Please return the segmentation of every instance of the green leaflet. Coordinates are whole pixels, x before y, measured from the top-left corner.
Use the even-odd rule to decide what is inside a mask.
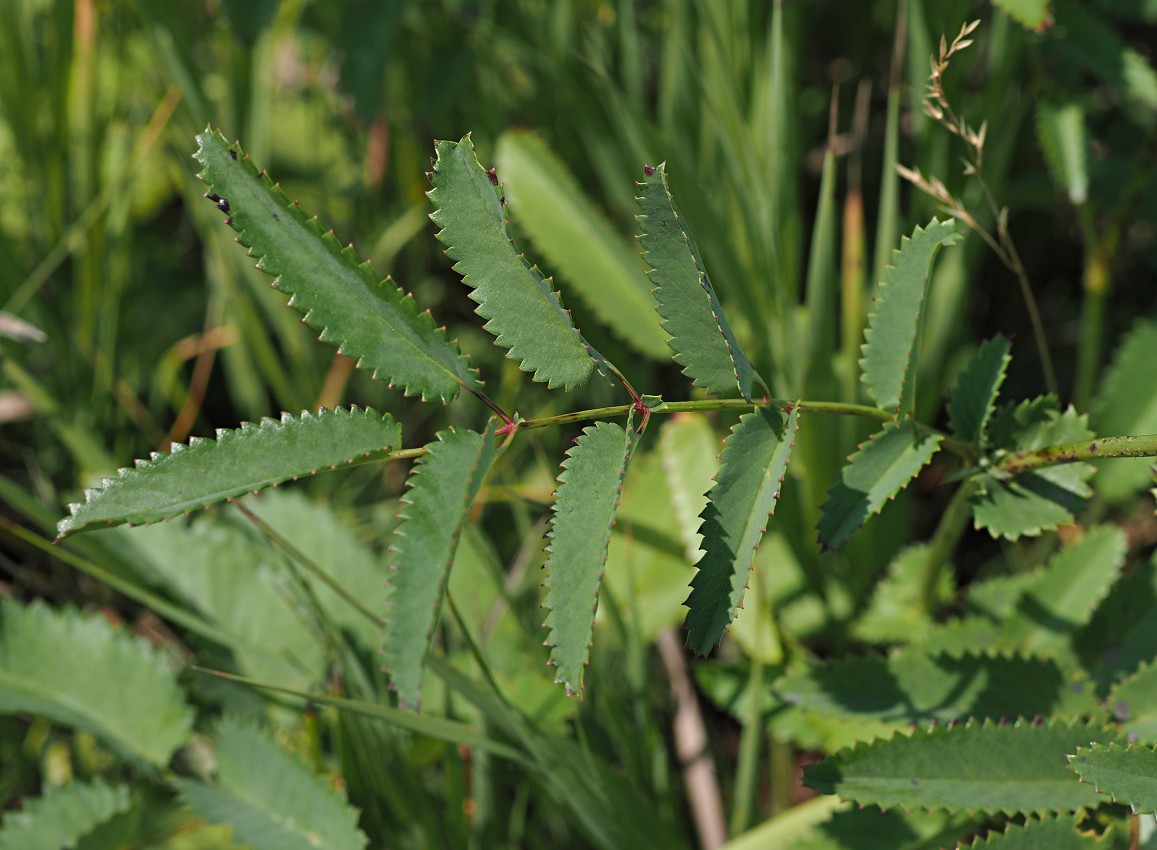
[[[28,713],[42,715],[57,723],[86,730],[130,759],[163,769],[175,749],[189,738],[192,716],[176,680],[176,675],[157,652],[123,630],[115,629],[99,616],[85,616],[73,610],[55,610],[38,601],[25,606],[10,600],[0,600],[0,713]]]
[[[910,412],[913,387],[906,382],[915,381],[910,369],[917,350],[923,304],[926,299],[933,260],[941,247],[949,246],[963,238],[952,219],[943,222],[933,219],[926,228],[916,227],[911,238],[902,237],[900,249],[894,252],[892,261],[878,285],[873,308],[869,315],[861,362],[863,383],[867,392],[881,408],[899,410],[902,405]]]
[[[543,605],[551,610],[543,625],[550,630],[546,642],[552,649],[549,663],[557,667],[556,683],[564,684],[568,695],[581,694],[583,670],[587,662],[600,586],[623,479],[640,434],[634,428],[632,411],[625,428],[609,422],[599,422],[585,429],[563,461],[551,519],[549,553],[544,584],[549,589]]]
[[[1157,745],[1157,664],[1148,661],[1143,663],[1135,673],[1112,687],[1106,701],[1115,719],[1129,736],[1130,741]]]
[[[889,564],[885,575],[876,585],[867,609],[860,615],[853,625],[854,634],[859,640],[871,643],[894,644],[919,643],[934,626],[934,621],[924,605],[927,560],[935,555],[931,544],[921,543],[907,547],[899,552]],[[934,600],[938,606],[952,603],[955,592],[955,585],[950,567],[938,571],[938,585],[935,589]]]
[[[420,707],[422,672],[458,542],[473,502],[499,450],[495,435],[499,422],[492,417],[483,433],[453,428],[439,433],[436,440],[427,446],[427,453],[414,467],[390,550],[391,594],[388,598],[384,644],[385,666],[402,707]]]
[[[1094,430],[1099,434],[1108,435],[1157,433],[1157,370],[1153,367],[1157,359],[1157,321],[1145,319],[1136,322],[1117,351],[1101,385],[1101,390],[1093,407],[1091,419]],[[1133,498],[1137,492],[1153,481],[1153,458],[1129,458],[1108,460],[1102,463],[1095,480],[1097,496],[1116,502]]]
[[[773,513],[790,456],[799,422],[799,405],[794,405],[786,419],[776,407],[760,408],[743,416],[726,440],[721,458],[721,465],[702,515],[703,554],[691,585],[692,591],[685,604],[690,608],[685,624],[688,646],[698,653],[707,654],[730,625],[743,598],[756,549],[765,530],[769,514]]]
[[[1095,787],[1098,793],[1113,801],[1130,806],[1134,812],[1145,813],[1157,812],[1157,750],[1147,746],[1122,746],[1119,742],[1094,743],[1090,748],[1082,747],[1068,757],[1070,765],[1083,781]]]
[[[1023,823],[1009,824],[1003,832],[992,831],[983,837],[978,837],[968,845],[958,844],[958,850],[1096,850],[1115,846],[1107,836],[1102,839],[1092,831],[1078,831],[1085,817],[1083,812],[1073,814],[1044,817],[1040,819],[1029,819]]]
[[[961,440],[979,445],[985,442],[987,425],[995,409],[995,403],[1008,366],[1011,361],[1009,339],[997,337],[983,343],[959,377],[948,402],[949,425],[954,435]]]
[[[1049,467],[1006,478],[990,474],[980,475],[978,490],[972,500],[974,522],[977,528],[987,529],[993,536],[1002,536],[1014,540],[1022,536],[1034,536],[1072,521],[1092,492],[1087,482],[1096,469],[1088,463],[1078,462]],[[1063,412],[1058,411],[1055,398],[1042,397],[1015,405],[1006,405],[998,410],[989,426],[989,442],[993,449],[1009,451],[1028,450],[1093,438],[1084,417],[1070,408]]]
[[[1063,32],[1067,55],[1074,57],[1094,73],[1147,111],[1157,110],[1157,73],[1144,54],[1126,45],[1114,29],[1087,8],[1086,4],[1072,0],[1056,0],[1056,17],[1058,29]],[[1132,110],[1124,110],[1126,117]]]
[[[663,327],[670,336],[670,344],[675,353],[675,360],[694,384],[718,395],[731,395],[737,387],[747,401],[770,400],[770,392],[762,378],[757,374],[739,346],[726,320],[698,253],[669,192],[664,163],[647,171],[640,203],[639,221],[644,258],[652,269],[650,275]]]
[[[1053,22],[1050,0],[994,0],[994,4],[1026,27],[1042,32],[1051,27]]]
[[[699,518],[708,502],[707,495],[719,467],[718,452],[718,439],[707,417],[702,414],[681,413],[670,417],[660,430],[659,450],[661,454],[666,486],[676,520],[675,532],[684,543],[688,564],[694,564],[702,556]]]
[[[104,479],[99,487],[86,490],[84,503],[70,505],[71,516],[57,523],[60,537],[92,528],[128,523],[137,525],[157,522],[303,476],[368,459],[381,458],[401,446],[401,426],[388,414],[355,408],[304,412],[297,418],[285,412],[280,421],[266,418],[258,424],[244,423],[239,429],[218,430],[216,441],[193,437],[188,445],[174,444],[169,454],[153,454],[150,460],[137,460],[135,468],[121,470],[118,478]]]
[[[878,513],[886,502],[910,482],[930,460],[940,446],[941,436],[933,434],[922,435],[913,420],[903,420],[898,424],[890,423],[874,434],[849,459],[823,505],[818,527],[820,544],[825,548],[833,549],[841,545],[874,513]]]
[[[358,360],[358,365],[371,371],[373,377],[399,385],[406,394],[452,400],[462,387],[471,388],[481,386],[469,364],[428,312],[420,311],[413,299],[388,279],[380,280],[368,263],[360,261],[352,246],[343,248],[331,232],[323,232],[320,224],[287,199],[265,172],[259,172],[237,144],[229,145],[219,132],[208,130],[197,137],[200,146],[194,157],[203,165],[200,176],[238,234],[238,241],[259,258],[258,267],[275,277],[274,287],[290,295],[289,305],[304,314],[304,322],[320,331],[320,340],[339,345],[339,351]]]
[[[846,749],[804,771],[804,783],[824,793],[835,793],[861,804],[873,803],[885,807],[918,807],[1007,814],[1069,811],[1097,805],[1101,800],[1090,786],[1082,783],[1066,768],[1064,756],[1091,742],[1113,742],[1121,737],[1118,732],[1089,725],[1057,723],[1037,725],[1022,719],[1011,725],[967,723],[949,728],[938,727]]]
[[[565,280],[569,290],[582,298],[594,314],[635,350],[655,360],[665,361],[669,354],[666,337],[660,325],[645,269],[635,246],[627,243],[586,195],[578,183],[545,143],[530,133],[509,130],[500,137],[496,155],[497,170],[501,174],[508,204],[514,211],[522,229]]]
[[[1054,182],[1074,205],[1084,204],[1088,197],[1087,137],[1083,107],[1074,100],[1060,105],[1043,101],[1038,104],[1036,112],[1036,127],[1038,140],[1051,176]]]
[[[822,664],[814,663],[785,675],[773,686],[773,692],[783,703],[836,718],[911,724],[946,723],[964,718],[1006,718],[1037,715],[1078,714],[1092,709],[1093,693],[1074,694],[1069,674],[1052,659],[1007,654],[953,653],[931,653],[915,648],[896,651],[887,656],[846,657]]]
[[[279,747],[262,731],[227,717],[217,727],[218,744],[214,752],[217,770],[215,785],[207,785],[185,779],[176,779],[174,783],[186,803],[207,823],[229,825],[236,842],[258,850],[360,850],[369,842],[357,826],[357,812],[324,775],[317,775]]]
[[[19,810],[5,812],[0,828],[0,850],[57,850],[81,846],[80,841],[97,826],[130,809],[132,802],[128,786],[111,786],[96,778],[90,783],[75,782],[63,787],[48,788],[42,797],[24,797]]]
[[[437,209],[430,217],[441,228],[437,235],[478,305],[476,312],[487,321],[485,327],[524,371],[533,372],[533,379],[568,391],[587,381],[598,357],[581,336],[551,283],[515,249],[508,230],[504,202],[497,187],[497,178],[480,165],[469,135],[459,142],[443,141],[436,142],[437,159],[431,177],[434,188],[427,194]]]

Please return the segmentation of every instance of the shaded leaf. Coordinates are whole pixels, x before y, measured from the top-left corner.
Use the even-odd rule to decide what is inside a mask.
[[[132,804],[129,788],[122,786],[109,786],[97,777],[89,783],[76,782],[63,787],[48,787],[43,796],[23,799],[20,810],[6,812],[0,825],[0,850],[58,850],[77,847],[81,839],[96,827],[117,815],[128,811]]]
[[[1093,785],[1098,793],[1115,802],[1130,806],[1134,812],[1145,813],[1157,812],[1157,749],[1150,746],[1123,745],[1120,741],[1095,742],[1091,747],[1081,747],[1068,757],[1070,766],[1080,777],[1081,781]]]
[[[1070,55],[1098,76],[1149,112],[1157,111],[1157,72],[1142,53],[1126,45],[1117,33],[1083,3],[1072,0],[1056,0],[1056,16],[1057,26],[1054,35],[1062,40]],[[1127,116],[1131,110],[1124,110]]]
[[[808,836],[783,842],[746,843],[744,839],[762,832],[765,827],[759,827],[725,845],[724,850],[764,850],[781,847],[797,850],[940,850],[956,839],[964,838],[976,830],[979,819],[939,812],[881,810],[875,806],[838,811],[827,821],[812,829]],[[781,818],[794,812],[794,808],[788,810]],[[774,818],[767,825],[773,824],[780,818]],[[828,800],[832,798],[820,797],[816,800]],[[768,835],[776,835],[769,828]]]
[[[1085,125],[1084,112],[1080,104],[1074,101],[1058,104],[1043,101],[1038,104],[1036,112],[1036,127],[1038,139],[1053,180],[1074,205],[1084,204],[1088,197],[1087,135]]]
[[[178,778],[174,783],[187,804],[206,822],[227,825],[232,829],[234,840],[258,850],[361,850],[368,842],[357,826],[357,812],[326,777],[316,775],[270,740],[265,733],[227,717],[217,727],[218,744],[215,750],[217,772],[214,786]]]
[[[1110,839],[1100,837],[1093,831],[1078,831],[1085,816],[1079,812],[1074,814],[1030,819],[1023,823],[1008,824],[1002,832],[990,831],[986,836],[977,838],[969,845],[959,844],[959,850],[967,848],[974,850],[1092,850],[1113,846]]]
[[[563,461],[551,518],[549,556],[544,566],[546,572],[544,584],[548,589],[544,604],[550,611],[543,624],[549,631],[546,643],[552,649],[549,663],[557,668],[556,682],[564,685],[568,695],[581,694],[583,670],[587,662],[600,586],[624,476],[640,434],[634,429],[633,415],[628,417],[626,429],[608,421],[586,427]]]
[[[522,229],[565,280],[570,291],[582,298],[596,316],[637,351],[656,360],[667,360],[668,348],[646,276],[646,268],[633,245],[627,244],[585,194],[578,183],[547,145],[530,133],[509,130],[499,138],[496,160],[508,201]]]
[[[354,358],[376,378],[401,386],[406,394],[452,400],[462,387],[479,387],[480,383],[464,357],[429,315],[389,279],[381,280],[350,246],[343,248],[331,232],[323,232],[320,224],[288,199],[263,171],[259,172],[237,144],[229,145],[219,131],[207,130],[196,138],[200,146],[195,156],[202,167],[200,176],[210,189],[209,195],[227,215],[240,243],[250,249],[250,255],[259,258],[257,267],[276,277],[273,286],[290,296],[289,305],[303,314],[305,323],[320,331],[320,340],[338,345],[340,352]]]
[[[906,382],[914,378],[910,374],[917,347],[921,314],[926,299],[932,264],[940,248],[951,245],[963,238],[952,218],[942,223],[934,218],[926,228],[916,227],[911,238],[902,237],[900,250],[893,252],[892,261],[878,285],[862,348],[862,379],[867,392],[882,409],[900,409],[903,398],[906,407],[910,407],[911,387],[906,387]]]
[[[1068,675],[1054,660],[1007,654],[932,654],[916,648],[896,651],[886,657],[846,657],[823,664],[814,663],[785,675],[773,686],[773,693],[787,704],[835,717],[868,719],[907,724],[945,723],[968,718],[1013,718],[1025,715],[1075,714],[1092,709],[1094,694],[1076,692]]]
[[[264,418],[259,424],[245,423],[238,429],[217,431],[216,441],[193,437],[188,444],[173,444],[170,454],[153,454],[150,460],[138,460],[134,469],[121,469],[118,478],[103,480],[101,486],[86,491],[84,503],[70,505],[71,516],[57,523],[60,537],[88,529],[125,523],[142,524],[157,522],[287,481],[356,462],[383,457],[401,446],[401,428],[391,415],[354,407],[308,413],[295,417],[285,412],[279,420]]]
[[[158,767],[165,766],[174,750],[188,739],[192,717],[175,677],[161,656],[142,641],[116,629],[100,616],[85,616],[73,610],[54,610],[39,601],[23,606],[11,600],[0,600],[0,712],[40,714],[60,724],[86,730],[125,756]]]
[[[439,227],[438,238],[447,246],[446,251],[477,304],[477,314],[487,320],[485,327],[523,371],[533,372],[533,380],[570,390],[586,382],[595,364],[588,346],[578,331],[551,282],[517,252],[509,235],[504,204],[493,176],[480,165],[469,135],[459,142],[441,141],[436,142],[437,159],[431,177],[433,188],[428,194],[436,209],[431,218]]]
[[[1117,740],[1117,733],[1092,726],[1055,723],[1036,725],[1025,720],[1008,725],[969,723],[948,728],[934,728],[853,747],[804,770],[804,783],[824,793],[835,793],[846,799],[888,807],[897,806],[1012,814],[1066,811],[1098,805],[1099,799],[1091,787],[1081,784],[1065,766],[1064,755],[1076,752],[1079,745]]]
[[[1103,382],[1091,416],[1092,428],[1100,435],[1157,434],[1157,370],[1153,367],[1157,359],[1157,321],[1146,319],[1136,322],[1115,354]],[[1153,458],[1122,458],[1102,461],[1095,480],[1097,496],[1114,501],[1129,499],[1153,481]]]
[[[384,651],[386,669],[402,706],[416,708],[420,705],[422,670],[444,595],[448,575],[461,534],[473,502],[499,451],[495,435],[499,421],[492,418],[483,433],[453,428],[439,433],[412,471],[389,552],[390,592],[387,603]]]
[[[1051,7],[1051,0],[994,0],[994,4],[1026,27],[1040,32],[1052,27],[1053,19]]]
[[[988,422],[994,411],[996,399],[1010,361],[1010,343],[1006,338],[996,337],[983,344],[960,375],[950,397],[948,404],[949,425],[954,435],[961,440],[980,445],[984,445]]]
[[[867,608],[853,624],[854,633],[861,640],[874,643],[902,643],[919,642],[933,626],[933,621],[924,604],[926,572],[929,559],[936,551],[930,544],[917,544],[905,548],[892,559],[882,580],[877,583]],[[937,586],[934,592],[934,603],[943,604],[951,601],[955,590],[951,567],[947,565],[937,570]]]
[[[666,484],[677,520],[676,532],[684,542],[689,565],[697,562],[702,555],[699,519],[708,502],[707,495],[719,467],[719,441],[707,417],[703,414],[679,413],[669,418],[660,431],[659,447]]]
[[[743,598],[756,549],[764,533],[769,515],[774,511],[799,424],[799,408],[797,404],[786,417],[775,407],[760,408],[741,417],[725,442],[719,471],[702,514],[703,555],[691,584],[692,591],[686,602],[689,610],[685,624],[688,646],[700,654],[707,654],[730,625]]]
[[[1106,704],[1114,718],[1128,735],[1130,742],[1157,744],[1157,665],[1151,660],[1142,663],[1137,671],[1112,687],[1106,700]]]
[[[880,511],[886,502],[909,483],[930,460],[937,450],[942,437],[936,434],[921,434],[913,420],[903,420],[898,424],[890,423],[870,437],[849,459],[823,505],[818,527],[820,544],[831,550],[845,542],[871,515]]]
[[[663,327],[670,336],[670,344],[675,353],[675,360],[694,384],[718,395],[731,395],[737,387],[747,401],[770,400],[770,392],[740,348],[727,322],[701,259],[669,192],[664,163],[647,172],[640,203],[639,221],[644,258],[651,268],[650,275]]]

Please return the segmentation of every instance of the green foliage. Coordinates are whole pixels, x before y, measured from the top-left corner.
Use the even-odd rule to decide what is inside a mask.
[[[910,412],[914,378],[909,374],[918,349],[921,310],[927,298],[933,260],[941,247],[950,246],[963,238],[952,219],[942,222],[933,219],[926,228],[917,227],[910,238],[904,237],[882,279],[868,322],[861,364],[863,386],[881,408]]]
[[[211,785],[180,779],[175,783],[183,799],[205,822],[230,826],[236,841],[258,850],[312,850],[320,845],[337,850],[359,850],[369,842],[357,826],[357,813],[324,777],[314,775],[302,764],[281,749],[261,731],[231,718],[225,718],[216,729],[216,782]]]
[[[390,551],[390,594],[388,598],[384,655],[386,668],[402,705],[416,708],[420,703],[422,666],[443,600],[448,575],[468,514],[499,449],[495,437],[498,422],[492,418],[483,433],[454,429],[440,433],[412,472]]]
[[[1080,830],[1082,815],[1078,813],[1037,819],[1028,819],[1025,823],[1009,825],[1003,832],[990,832],[987,836],[977,838],[967,846],[976,850],[1054,850],[1091,850],[1098,847],[1105,847],[1107,843],[1092,832]]]
[[[954,435],[958,438],[981,446],[985,445],[987,427],[995,409],[996,401],[1010,361],[1010,341],[997,337],[983,344],[961,374],[954,388],[948,403],[949,424]]]
[[[1037,135],[1053,180],[1074,204],[1084,204],[1088,198],[1087,134],[1084,113],[1079,103],[1051,104],[1043,101],[1037,108],[1036,119]]]
[[[331,231],[324,232],[316,218],[310,218],[263,172],[259,172],[238,144],[229,145],[220,132],[207,130],[197,137],[200,147],[195,156],[203,167],[199,177],[209,186],[209,195],[238,235],[238,239],[258,261],[258,268],[275,277],[274,287],[290,296],[289,304],[304,315],[304,321],[320,332],[320,340],[332,343],[378,378],[400,386],[406,394],[453,399],[461,387],[472,388],[478,383],[467,362],[427,313],[420,312],[414,300],[389,280],[381,281],[366,262],[361,262],[352,246],[342,247]]]
[[[1115,354],[1091,414],[1091,424],[1098,433],[1157,433],[1157,376],[1153,367],[1157,353],[1157,321],[1141,319],[1135,323]],[[1153,480],[1153,461],[1145,458],[1130,458],[1104,461],[1094,479],[1098,495],[1115,502],[1124,500]]]
[[[829,493],[818,528],[820,542],[824,547],[835,548],[843,544],[871,515],[876,513],[917,475],[937,451],[942,437],[937,434],[922,433],[912,420],[904,420],[899,425],[890,423],[874,435],[852,456]]]
[[[1054,723],[1039,725],[1021,720],[1007,725],[969,722],[950,728],[936,728],[856,746],[805,770],[805,783],[825,793],[835,793],[866,805],[938,808],[1008,814],[1070,811],[1098,804],[1096,792],[1066,769],[1064,755],[1092,742],[1108,744],[1119,739],[1116,732],[1082,724]]]
[[[157,768],[164,768],[175,749],[189,739],[192,714],[165,659],[138,640],[114,628],[98,616],[86,616],[72,610],[55,610],[39,602],[24,606],[8,599],[0,602],[0,711],[6,714],[25,712],[43,715],[64,725],[88,731],[127,758]]]
[[[601,582],[623,480],[640,435],[629,415],[625,429],[612,423],[601,422],[584,430],[562,464],[552,515],[544,585],[549,589],[544,604],[551,611],[543,626],[549,630],[545,644],[552,648],[550,663],[558,668],[556,682],[564,685],[568,694],[582,694],[583,669],[586,665]]]
[[[685,226],[668,187],[665,163],[647,170],[639,203],[640,238],[644,257],[651,268],[650,276],[664,329],[670,336],[670,344],[683,371],[695,384],[715,394],[725,396],[732,394],[737,385],[745,400],[754,401],[757,392],[769,401],[770,392],[741,349],[728,324],[695,245]]]
[[[745,415],[733,429],[724,445],[720,468],[702,514],[701,532],[703,552],[687,603],[690,610],[686,623],[688,645],[697,653],[706,654],[721,637],[734,618],[743,598],[756,548],[765,530],[768,516],[774,512],[799,425],[799,408],[796,404],[786,418],[773,407]]]
[[[77,783],[49,790],[41,797],[26,801],[21,811],[7,813],[0,824],[0,850],[56,850],[81,846],[82,840],[96,827],[117,815],[128,811],[132,803],[129,789],[125,786],[111,786],[98,779],[90,783]]]
[[[194,438],[188,445],[174,444],[170,454],[154,454],[150,461],[138,461],[135,468],[122,470],[116,479],[105,479],[100,487],[85,491],[85,502],[69,506],[72,515],[57,525],[60,537],[90,528],[126,523],[141,524],[159,522],[205,506],[339,466],[382,458],[401,446],[401,426],[388,414],[381,414],[371,409],[339,409],[294,417],[284,413],[280,420],[264,419],[260,424],[246,423],[239,429],[218,432],[216,441]]]
[[[1113,801],[1129,806],[1136,812],[1152,813],[1157,811],[1157,750],[1147,746],[1124,746],[1119,742],[1095,742],[1088,748],[1082,747],[1068,757],[1069,763],[1082,781],[1095,787],[1096,791]]]
[[[485,327],[523,370],[533,373],[534,380],[570,390],[586,382],[594,366],[589,349],[550,281],[515,250],[509,233],[504,202],[497,186],[497,177],[480,165],[469,135],[459,142],[441,141],[436,144],[437,154],[429,197],[437,209],[430,218],[441,228],[438,235],[478,305],[477,313],[487,321]]]

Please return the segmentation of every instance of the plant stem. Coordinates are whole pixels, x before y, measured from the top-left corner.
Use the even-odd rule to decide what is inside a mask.
[[[746,689],[749,696],[749,710],[744,718],[736,770],[734,797],[730,823],[730,834],[734,836],[746,831],[753,823],[758,798],[760,753],[764,730],[761,696],[764,688],[764,664],[760,658],[752,656]]]
[[[937,589],[941,572],[962,537],[971,514],[969,500],[976,487],[976,478],[970,478],[959,487],[942,516],[930,543],[924,562],[921,577],[921,604],[925,613],[930,616],[934,615],[937,601]]]
[[[1012,475],[1039,468],[1073,462],[1107,458],[1144,457],[1157,456],[1157,435],[1128,435],[1130,436],[1107,437],[1045,447],[1039,449],[1011,452],[1003,457],[994,467],[996,471]]]

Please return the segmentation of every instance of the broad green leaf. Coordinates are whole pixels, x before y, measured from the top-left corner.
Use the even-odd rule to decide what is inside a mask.
[[[1043,468],[1007,478],[986,474],[980,476],[977,491],[972,501],[975,527],[986,529],[993,535],[1015,540],[1022,536],[1034,536],[1072,521],[1092,492],[1087,482],[1096,470],[1091,464],[1078,462]],[[1000,408],[990,423],[989,441],[994,449],[1010,451],[1030,450],[1093,438],[1084,415],[1078,415],[1071,407],[1062,413],[1056,408],[1055,398],[1044,397]]]
[[[38,601],[25,606],[11,600],[0,600],[0,712],[40,714],[59,724],[89,731],[126,757],[164,768],[174,750],[188,740],[193,716],[178,685],[176,675],[158,653],[123,630],[115,629],[99,615],[85,616],[73,610],[55,610]]]
[[[917,227],[910,238],[902,237],[900,249],[894,252],[892,261],[878,285],[873,308],[869,315],[861,362],[863,383],[867,392],[881,408],[899,410],[903,402],[907,410],[911,407],[913,373],[911,367],[918,348],[920,320],[927,296],[932,264],[940,248],[953,244],[963,238],[952,218],[942,223],[934,218],[926,228]]]
[[[1157,433],[1157,370],[1153,367],[1157,359],[1157,321],[1146,319],[1136,322],[1116,353],[1103,382],[1091,416],[1091,423],[1097,434],[1116,435]],[[1137,492],[1152,483],[1154,459],[1150,458],[1124,458],[1102,461],[1095,479],[1097,496],[1117,502],[1133,498]]]
[[[698,570],[691,584],[692,591],[686,602],[689,610],[685,624],[688,646],[698,653],[707,654],[735,618],[746,588],[756,549],[764,533],[769,515],[774,511],[799,424],[799,408],[797,404],[786,417],[775,407],[760,408],[743,416],[726,440],[721,458],[721,466],[702,514],[703,556],[697,564]]]
[[[874,643],[918,643],[932,629],[934,621],[925,608],[924,601],[926,573],[929,559],[936,552],[930,544],[917,544],[904,549],[889,563],[886,575],[876,586],[867,608],[853,624],[854,633],[861,640]],[[951,603],[955,590],[950,565],[945,564],[938,569],[934,600],[938,604]]]
[[[1117,578],[1125,560],[1127,542],[1124,530],[1115,526],[1101,526],[1088,530],[1081,539],[1065,547],[1025,589],[1012,611],[1002,618],[999,641],[1002,645],[1039,653],[1056,653],[1068,649],[1075,633],[1086,624]]]
[[[1044,31],[1052,26],[1053,20],[1051,6],[1051,0],[994,0],[994,4],[1019,22],[1025,27],[1039,31]]]
[[[1090,786],[1082,784],[1065,766],[1065,755],[1076,752],[1079,745],[1118,740],[1118,733],[1093,726],[1054,723],[1037,725],[1023,719],[1009,725],[970,722],[950,728],[938,727],[856,746],[805,769],[804,783],[824,793],[834,793],[861,804],[873,803],[885,807],[917,807],[1010,814],[1067,811],[1096,806],[1101,800]]]
[[[259,258],[257,267],[276,277],[273,286],[290,296],[289,305],[305,315],[303,321],[320,332],[320,340],[338,345],[341,352],[355,359],[375,377],[400,386],[406,394],[452,400],[461,389],[481,386],[476,375],[458,349],[435,324],[429,312],[420,311],[415,302],[389,279],[381,280],[367,262],[362,262],[351,245],[343,248],[331,231],[323,232],[321,225],[288,199],[263,170],[259,172],[237,143],[230,146],[220,132],[208,130],[197,137],[200,146],[195,156],[202,166],[200,176],[210,189],[209,197],[229,216],[228,221],[252,256]]]
[[[640,203],[639,221],[644,258],[651,268],[650,275],[663,327],[670,336],[670,344],[675,353],[675,360],[694,384],[718,395],[732,395],[737,387],[747,401],[770,400],[770,392],[740,348],[725,318],[702,261],[669,192],[664,163],[654,168],[648,167]]]
[[[1150,746],[1125,746],[1118,742],[1107,741],[1088,747],[1081,747],[1068,757],[1070,765],[1084,783],[1089,783],[1100,794],[1115,802],[1130,806],[1135,813],[1157,813],[1157,749]]]
[[[1118,34],[1096,14],[1088,9],[1085,3],[1074,0],[1055,0],[1057,26],[1052,35],[1062,40],[1067,52],[1094,73],[1150,113],[1157,110],[1157,72],[1142,53],[1126,45]],[[1131,110],[1124,110],[1127,116]]]
[[[1106,702],[1115,719],[1129,736],[1130,741],[1157,745],[1157,665],[1150,660],[1142,663],[1135,673],[1112,687]]]
[[[635,246],[627,244],[585,194],[579,184],[546,144],[530,133],[509,130],[498,139],[496,162],[508,203],[516,215],[520,227],[565,280],[570,291],[581,297],[599,319],[639,353],[664,362],[669,352],[642,261]]]
[[[916,648],[896,651],[888,656],[846,657],[822,664],[814,663],[785,675],[773,687],[774,694],[786,704],[840,718],[856,718],[908,724],[945,723],[967,717],[996,719],[1081,712],[1092,708],[1093,695],[1074,694],[1070,677],[1053,660],[1002,654],[931,654]]]
[[[954,435],[961,440],[979,445],[985,442],[987,425],[995,409],[995,403],[1008,366],[1011,361],[1009,339],[997,336],[983,344],[960,375],[948,403],[949,425]]]
[[[205,822],[228,825],[232,829],[234,840],[255,850],[360,850],[369,842],[357,826],[357,812],[326,777],[317,775],[280,748],[263,732],[227,717],[217,727],[218,744],[214,752],[217,771],[214,786],[178,778],[174,783],[184,800]]]
[[[1041,100],[1036,109],[1036,127],[1038,140],[1044,154],[1052,179],[1074,205],[1084,204],[1088,197],[1087,135],[1083,108],[1075,101],[1057,104]]]
[[[833,549],[843,544],[871,515],[880,511],[886,502],[909,483],[930,460],[937,450],[942,438],[935,434],[921,434],[915,422],[905,419],[898,424],[890,423],[870,437],[849,459],[823,505],[818,527],[820,543],[826,548]]]
[[[438,236],[478,306],[476,312],[487,321],[485,327],[523,371],[533,372],[533,380],[570,390],[587,381],[594,367],[593,353],[578,331],[551,282],[515,250],[508,228],[504,200],[499,193],[496,176],[480,165],[469,135],[459,142],[441,141],[436,142],[437,159],[431,177],[434,188],[427,194],[437,209],[430,217],[440,228]]]
[[[390,550],[390,593],[387,604],[384,650],[386,670],[402,706],[419,708],[421,697],[421,683],[424,660],[436,625],[455,551],[470,510],[499,449],[495,435],[499,421],[492,418],[483,433],[453,428],[439,433],[436,440],[427,446],[427,454],[414,466]]]
[[[63,787],[49,787],[42,797],[25,797],[19,810],[6,812],[0,824],[0,850],[58,850],[80,846],[80,840],[96,827],[117,815],[128,811],[132,804],[129,788],[122,786],[109,786],[98,778],[87,784],[77,782]]]
[[[629,416],[625,428],[610,422],[599,422],[585,429],[563,461],[551,518],[549,556],[544,567],[546,572],[544,585],[549,589],[543,605],[551,610],[543,624],[549,631],[546,643],[552,649],[549,663],[557,668],[556,683],[563,684],[568,695],[581,695],[583,670],[587,662],[600,586],[624,476],[640,434],[634,429],[633,416]]]
[[[1083,812],[1073,814],[1027,820],[1023,823],[1008,824],[1003,832],[989,832],[985,837],[978,837],[969,845],[959,844],[957,850],[1095,850],[1115,846],[1107,835],[1099,836],[1092,830],[1079,831],[1085,816]]]
[[[57,523],[60,537],[92,528],[127,523],[137,525],[157,522],[290,480],[366,460],[383,457],[401,446],[401,426],[388,414],[356,408],[304,412],[297,418],[285,412],[279,420],[264,418],[259,424],[245,423],[238,429],[218,430],[216,441],[195,437],[187,444],[173,444],[170,454],[153,454],[150,460],[138,460],[134,469],[120,469],[118,478],[104,479],[99,487],[86,490],[84,503],[70,505],[71,516]]]

